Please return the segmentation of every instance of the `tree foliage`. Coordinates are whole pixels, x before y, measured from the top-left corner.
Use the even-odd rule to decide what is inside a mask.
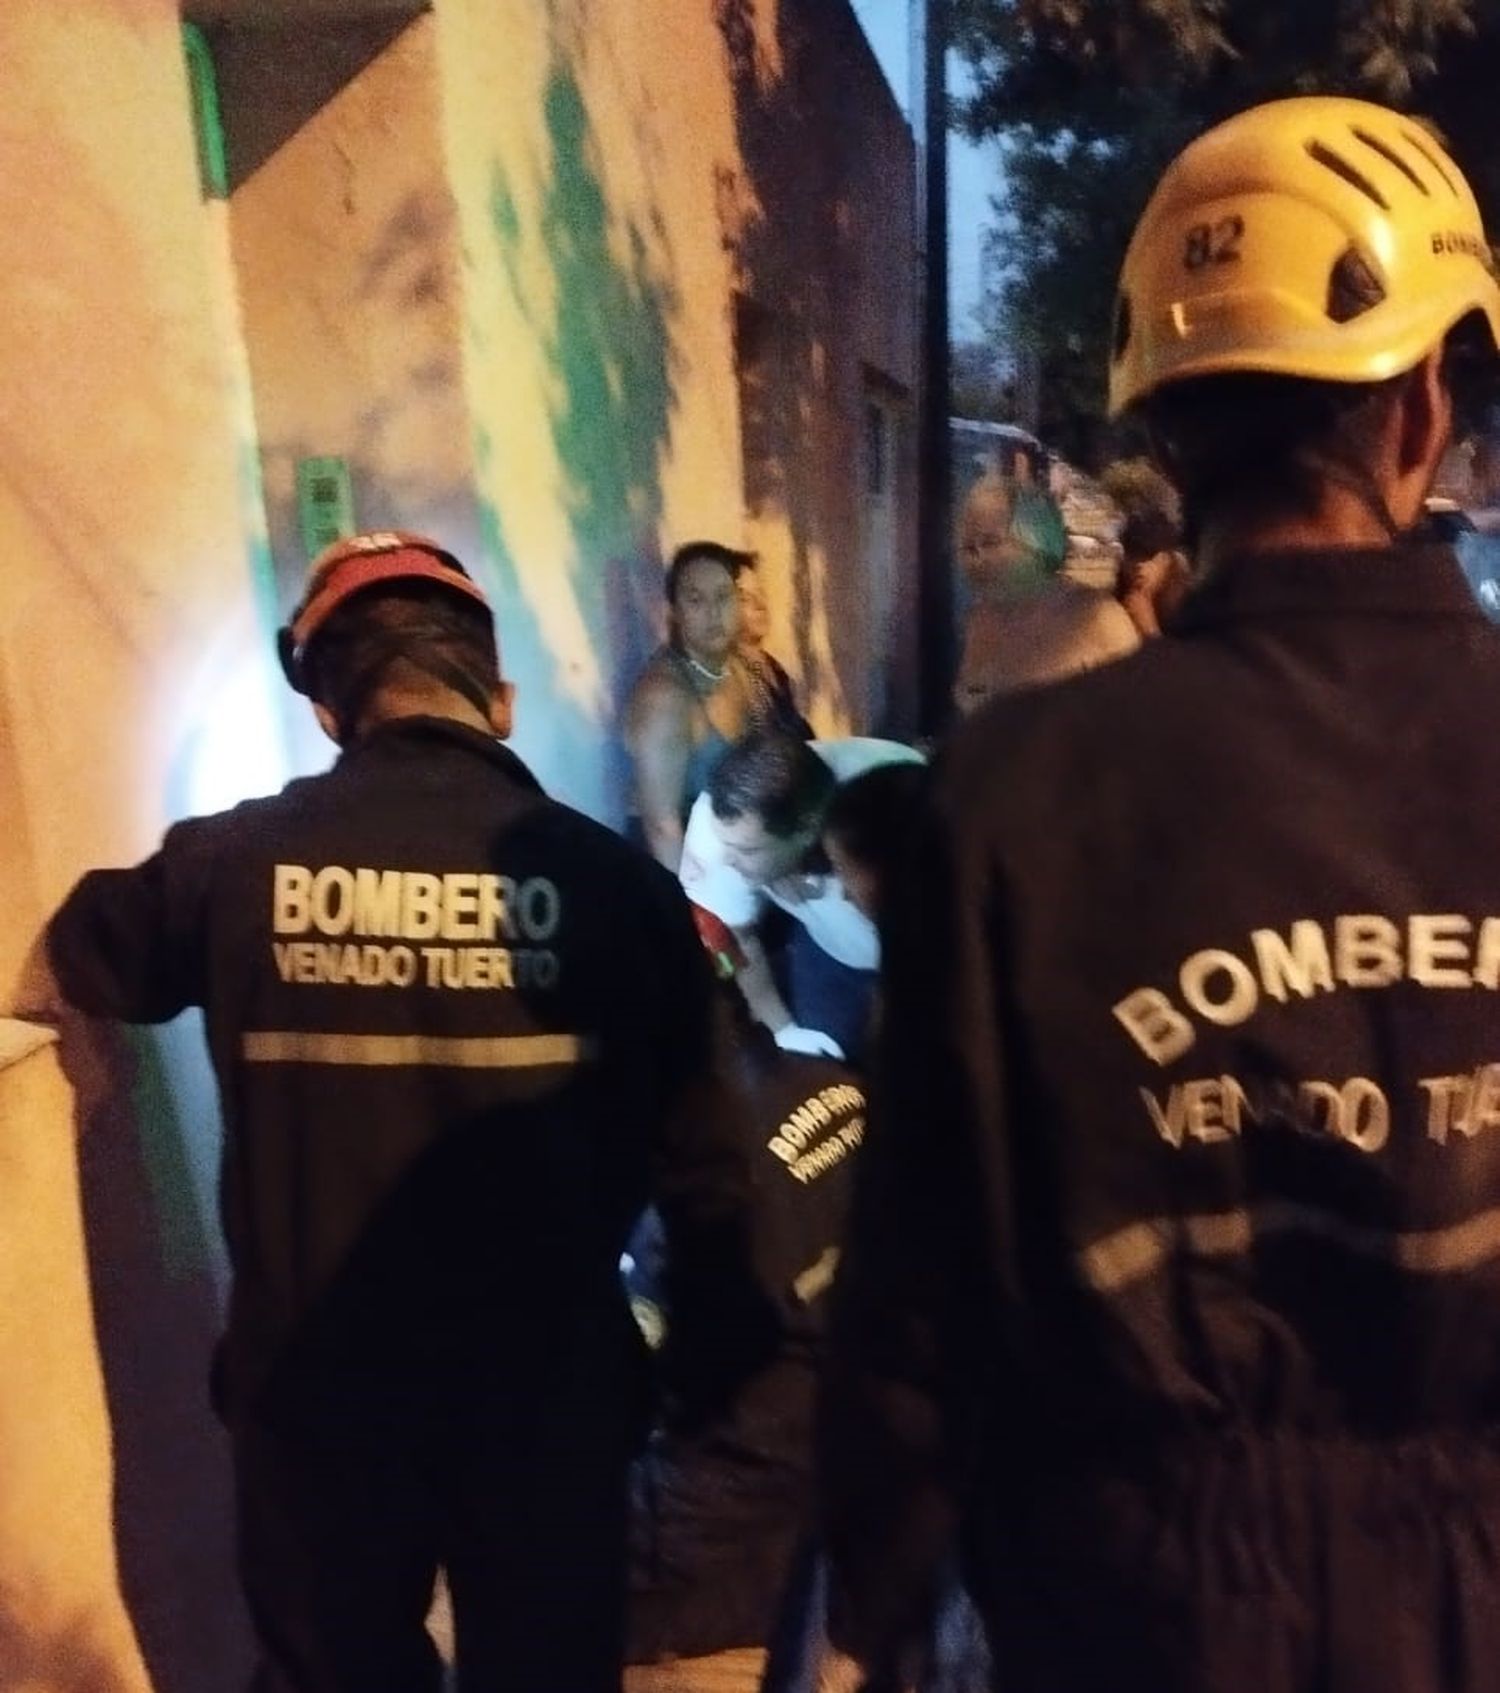
[[[993,342],[964,341],[954,344],[950,351],[950,411],[953,416],[992,422],[1015,421],[1017,399],[1013,381]]]
[[[1348,93],[1381,101],[1426,117],[1446,136],[1474,182],[1493,229],[1500,220],[1500,160],[1493,146],[1494,106],[1500,91],[1500,0],[1062,0],[951,0],[956,44],[970,66],[974,86],[960,119],[971,136],[998,139],[1005,173],[994,240],[1001,284],[987,307],[990,331],[1008,344],[1032,347],[1043,367],[1043,431],[1083,459],[1095,456],[1103,411],[1107,331],[1114,285],[1131,230],[1160,171],[1188,139],[1212,123],[1259,101],[1297,93]]]

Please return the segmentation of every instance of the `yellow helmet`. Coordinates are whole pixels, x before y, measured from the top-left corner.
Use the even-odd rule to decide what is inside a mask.
[[[1361,100],[1305,96],[1265,104],[1230,119],[1191,143],[1164,174],[1135,231],[1119,281],[1108,402],[1111,416],[1170,382],[1214,373],[1257,372],[1353,383],[1377,383],[1414,367],[1464,317],[1478,309],[1500,349],[1500,290],[1475,198],[1458,167],[1434,138],[1411,118]]]

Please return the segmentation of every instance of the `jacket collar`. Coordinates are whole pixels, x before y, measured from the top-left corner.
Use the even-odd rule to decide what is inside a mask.
[[[546,792],[528,767],[496,737],[452,719],[433,716],[405,716],[386,721],[361,735],[355,743],[341,752],[338,764],[401,745],[412,746],[422,742],[432,747],[438,743],[454,746],[485,759],[517,785],[540,794]]]
[[[1401,543],[1383,548],[1337,548],[1237,555],[1227,558],[1184,602],[1173,628],[1183,631],[1247,617],[1282,614],[1391,615],[1408,618],[1451,618],[1488,622],[1451,547],[1440,543]]]

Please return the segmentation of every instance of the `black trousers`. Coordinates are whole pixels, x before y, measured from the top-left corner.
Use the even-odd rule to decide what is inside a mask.
[[[822,949],[799,923],[793,925],[781,966],[787,1004],[795,1021],[831,1035],[838,1042],[850,1064],[861,1068],[867,1060],[878,977],[878,971],[857,969],[837,961]]]
[[[803,1464],[758,1462],[743,1453],[663,1438],[636,1464],[632,1477],[626,1658],[632,1665],[703,1656],[721,1651],[770,1645],[811,1511],[811,1480]]]
[[[621,1655],[626,1466],[631,1430],[628,1393],[581,1396],[538,1382],[496,1394],[474,1385],[437,1412],[425,1396],[370,1387],[367,1404],[329,1403],[238,1421],[234,1431],[241,1575],[267,1661],[255,1693],[440,1693],[443,1667],[424,1625],[440,1565],[447,1573],[455,1624],[457,1686],[461,1693],[618,1693]]]

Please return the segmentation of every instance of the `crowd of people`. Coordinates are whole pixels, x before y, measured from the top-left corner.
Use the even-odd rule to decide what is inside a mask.
[[[967,715],[991,698],[1090,669],[1134,651],[1144,641],[1160,635],[1186,593],[1191,578],[1179,520],[1170,507],[1170,486],[1157,477],[1160,493],[1148,504],[1121,513],[1107,552],[1119,555],[1110,586],[1099,584],[1098,537],[1070,535],[1058,498],[1036,475],[1031,450],[1024,447],[986,464],[964,494],[956,523],[955,548],[961,570],[962,642],[953,698],[957,711]],[[1091,548],[1084,568],[1076,567],[1080,539]],[[1072,473],[1058,460],[1052,470],[1059,476]]]
[[[1500,645],[1449,550],[1419,533],[1435,469],[1500,350],[1500,295],[1473,195],[1436,139],[1392,111],[1310,97],[1253,109],[1191,144],[1148,204],[1122,272],[1110,373],[1111,407],[1138,419],[1183,498],[1184,533],[1136,524],[1119,596],[1073,584],[1031,463],[969,503],[960,547],[972,588],[954,726],[932,759],[894,741],[813,738],[766,636],[755,560],[715,541],[684,546],[665,572],[670,634],[635,688],[623,729],[637,775],[633,843],[551,800],[503,743],[515,708],[484,594],[450,552],[403,532],[356,536],[321,555],[279,643],[285,673],[340,750],[334,768],[223,814],[178,823],[144,865],[87,874],[51,923],[48,951],[65,1000],[87,1014],[153,1022],[201,1005],[226,1128],[222,1209],[235,1275],[213,1394],[234,1441],[241,1574],[265,1655],[256,1693],[437,1693],[446,1672],[425,1622],[439,1570],[447,1577],[459,1693],[892,1693],[942,1682],[941,1620],[963,1588],[990,1645],[985,1685],[1026,1693],[1500,1693],[1500,761],[1481,718],[1500,688]]]

